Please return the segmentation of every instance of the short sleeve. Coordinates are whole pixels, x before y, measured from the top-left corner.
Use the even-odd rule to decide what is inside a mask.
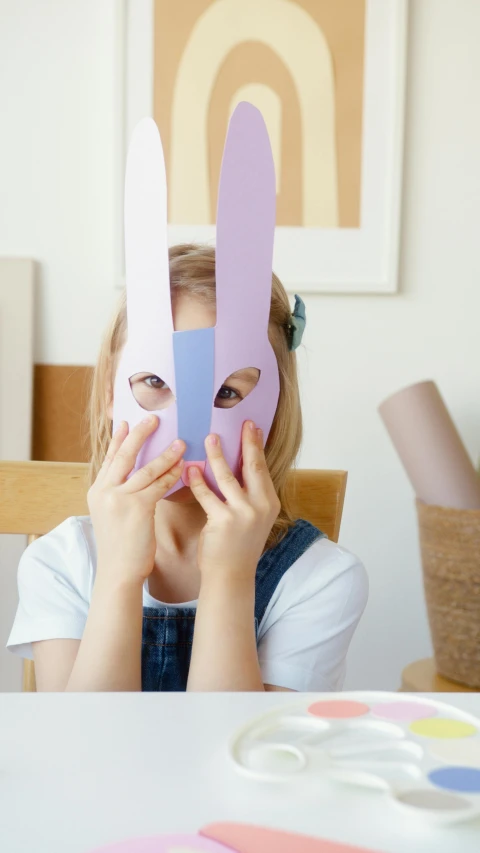
[[[25,658],[33,659],[32,642],[50,639],[82,639],[88,612],[92,579],[92,567],[89,552],[79,519],[72,517],[44,536],[34,541],[23,553],[18,568],[18,582],[19,602],[14,622],[7,644],[9,650]]]
[[[283,576],[259,626],[258,643],[259,660],[264,683],[301,692],[341,690],[345,676],[347,650],[367,602],[368,594],[368,579],[364,566],[354,555],[326,539],[316,541]]]

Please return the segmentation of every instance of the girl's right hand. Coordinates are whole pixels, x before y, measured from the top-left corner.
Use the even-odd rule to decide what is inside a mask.
[[[152,414],[135,426],[130,433],[127,422],[122,422],[112,439],[103,464],[94,483],[89,490],[87,497],[97,545],[97,579],[108,577],[107,582],[114,584],[131,583],[142,584],[153,570],[156,548],[154,520],[156,504],[179,481],[184,463],[182,457],[186,447],[183,441],[177,440],[162,454],[127,478],[144,443],[158,426],[158,418]]]

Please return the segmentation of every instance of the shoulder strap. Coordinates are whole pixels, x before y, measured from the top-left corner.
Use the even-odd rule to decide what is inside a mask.
[[[284,574],[290,567],[317,539],[326,538],[325,534],[309,522],[303,519],[298,519],[279,543],[264,553],[258,563],[255,584],[255,623],[257,632],[271,598]]]

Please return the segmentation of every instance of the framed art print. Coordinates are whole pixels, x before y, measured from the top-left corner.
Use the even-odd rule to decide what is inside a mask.
[[[407,0],[174,0],[121,0],[118,7],[119,60],[121,64],[119,100],[120,133],[119,182],[121,195],[127,141],[138,119],[151,114],[159,126],[165,153],[169,198],[169,238],[172,243],[187,241],[213,242],[219,170],[228,120],[239,100],[252,101],[262,112],[269,131],[277,174],[277,224],[273,267],[290,291],[344,293],[395,293],[397,281],[402,159]]]

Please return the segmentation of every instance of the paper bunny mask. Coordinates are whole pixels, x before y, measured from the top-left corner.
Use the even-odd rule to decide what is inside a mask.
[[[125,244],[128,338],[120,359],[114,386],[114,430],[122,419],[132,428],[147,415],[134,397],[129,379],[141,373],[159,377],[173,393],[171,405],[155,412],[160,424],[137,457],[135,470],[157,457],[177,436],[186,442],[185,462],[200,466],[210,487],[220,494],[205,455],[204,440],[210,432],[218,433],[227,462],[237,477],[240,473],[242,423],[249,418],[262,428],[266,440],[275,414],[279,393],[279,376],[276,358],[268,338],[276,196],[274,165],[267,130],[260,111],[244,101],[237,106],[230,120],[222,163],[218,196],[216,254],[216,326],[185,331],[174,331],[171,302],[167,232],[167,199],[165,166],[158,128],[152,119],[143,119],[134,131],[128,154],[125,185]],[[245,368],[257,368],[260,377],[253,390],[232,408],[217,408],[214,404],[219,390],[231,374]],[[185,485],[180,480],[169,494]]]

